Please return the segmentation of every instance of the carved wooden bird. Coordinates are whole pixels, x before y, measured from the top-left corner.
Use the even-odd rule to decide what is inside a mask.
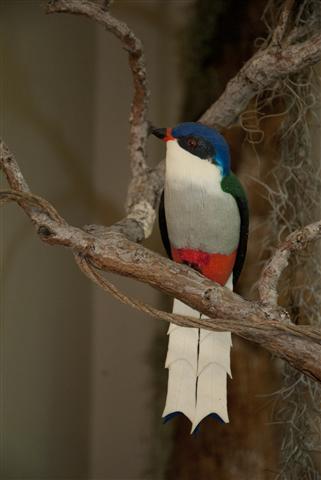
[[[179,124],[174,128],[153,128],[152,133],[166,142],[166,171],[164,191],[160,202],[159,221],[163,243],[169,257],[179,263],[187,264],[215,282],[232,289],[241,273],[246,253],[248,234],[249,215],[246,194],[237,177],[231,172],[229,147],[223,136],[217,130],[201,124],[188,122]],[[178,413],[182,413],[188,417],[192,423],[192,433],[197,428],[202,419],[210,415],[224,422],[229,422],[227,407],[227,374],[231,375],[230,362],[231,332],[213,332],[196,328],[181,327],[170,323],[168,352],[165,365],[169,372],[167,397],[163,416],[166,420]],[[199,318],[200,314],[175,298],[172,312]]]

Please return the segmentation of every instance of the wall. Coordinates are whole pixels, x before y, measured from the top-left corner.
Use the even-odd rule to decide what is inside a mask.
[[[88,439],[90,398],[91,336],[91,317],[92,289],[78,271],[69,252],[59,248],[51,248],[41,243],[36,236],[30,223],[16,206],[12,205],[1,211],[1,254],[2,260],[1,283],[1,374],[2,378],[1,407],[1,478],[20,478],[73,477],[82,475],[88,471]],[[92,191],[92,175],[90,162],[93,150],[93,113],[94,27],[87,22],[68,17],[46,16],[37,1],[1,1],[1,134],[14,153],[34,192],[49,199],[66,218],[80,225],[88,220]]]

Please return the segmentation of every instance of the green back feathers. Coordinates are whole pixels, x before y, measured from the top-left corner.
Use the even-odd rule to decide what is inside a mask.
[[[247,197],[244,189],[236,176],[231,172],[229,175],[223,177],[221,184],[222,190],[227,193],[229,193],[235,198],[242,198],[247,204]]]
[[[241,224],[240,227],[240,238],[238,247],[236,260],[233,271],[233,284],[235,285],[240,275],[244,262],[246,254],[248,237],[249,221],[249,214],[247,197],[245,191],[242,186],[237,177],[232,172],[228,175],[223,177],[221,182],[221,186],[223,191],[232,195],[237,203],[240,215]]]

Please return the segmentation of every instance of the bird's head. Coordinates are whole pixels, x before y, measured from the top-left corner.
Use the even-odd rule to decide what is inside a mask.
[[[216,130],[200,123],[188,122],[182,123],[173,128],[152,128],[152,134],[167,142],[174,141],[183,149],[202,160],[211,162],[218,167],[222,175],[223,176],[228,175],[230,171],[230,156],[228,144],[222,135]]]

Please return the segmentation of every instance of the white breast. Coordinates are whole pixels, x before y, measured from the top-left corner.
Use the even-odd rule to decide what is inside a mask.
[[[177,248],[192,248],[211,253],[231,254],[237,247],[239,242],[240,228],[240,220],[239,211],[235,200],[231,195],[222,191],[221,186],[222,177],[219,168],[212,163],[198,158],[180,147],[175,139],[167,142],[165,193],[165,209],[169,238],[172,245]]]

